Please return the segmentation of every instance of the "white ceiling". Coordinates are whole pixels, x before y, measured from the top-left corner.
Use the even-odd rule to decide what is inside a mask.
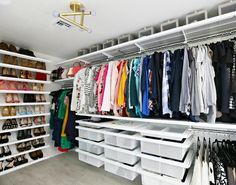
[[[75,28],[68,30],[59,29],[52,24],[57,20],[53,15],[53,11],[63,12],[70,11],[69,6],[69,0],[0,0],[0,40],[6,41],[14,43],[18,46],[28,48],[38,52],[62,58],[71,58],[76,56],[78,50],[106,40],[127,33],[135,32],[141,28],[151,25],[156,25],[162,22],[176,17],[180,17],[192,11],[205,8],[209,9],[226,0],[83,0],[79,1],[82,2],[88,10],[92,10],[96,12],[96,16],[86,17],[85,24],[92,29],[92,33],[82,32]]]

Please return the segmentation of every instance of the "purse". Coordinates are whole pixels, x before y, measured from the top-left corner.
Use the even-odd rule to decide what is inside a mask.
[[[76,74],[81,68],[81,67],[80,63],[74,63],[73,65],[69,70],[67,74],[68,77],[74,77]]]

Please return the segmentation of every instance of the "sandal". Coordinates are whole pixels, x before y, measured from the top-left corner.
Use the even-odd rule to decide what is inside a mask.
[[[46,124],[46,117],[44,116],[40,119],[42,119],[41,123],[44,124]]]
[[[39,91],[39,84],[33,83],[33,91]]]
[[[2,80],[0,80],[0,90],[6,90],[7,88],[6,81]]]
[[[9,119],[7,119],[4,123],[2,127],[2,130],[10,129],[8,128],[12,125],[12,121]]]
[[[16,166],[14,165],[16,161],[15,157],[13,161],[12,159],[12,162],[9,162],[4,168],[4,170],[7,170],[12,168]]]
[[[3,107],[2,112],[2,116],[10,116],[10,112],[9,107]]]
[[[10,112],[10,116],[16,116],[16,108],[15,107],[11,107],[9,108]]]
[[[24,128],[22,127],[27,127],[28,125],[27,119],[25,118],[21,119],[20,120],[20,125],[19,123],[20,127]]]
[[[4,157],[4,147],[0,147],[0,158]]]
[[[31,149],[31,145],[30,141],[28,142],[26,142],[25,145],[25,150],[30,150]]]
[[[8,84],[8,89],[11,90],[17,90],[16,83],[13,81],[9,81]]]
[[[16,103],[20,103],[19,97],[18,94],[13,94],[13,102]]]
[[[5,97],[5,102],[8,103],[15,103],[13,102],[13,98],[12,94],[7,93]]]
[[[13,119],[11,120],[12,124],[11,123],[12,127],[10,128],[15,129],[13,128],[18,128],[18,124],[16,119]]]

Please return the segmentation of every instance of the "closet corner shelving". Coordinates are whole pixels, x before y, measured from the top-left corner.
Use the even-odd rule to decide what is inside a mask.
[[[41,91],[25,90],[10,90],[6,89],[4,90],[0,90],[0,110],[5,107],[15,107],[16,110],[21,107],[25,107],[31,106],[34,113],[30,114],[19,115],[17,114],[13,116],[1,116],[0,119],[1,124],[0,127],[0,136],[9,133],[12,135],[8,136],[9,140],[7,143],[1,143],[0,148],[8,145],[11,151],[11,155],[2,157],[1,156],[0,161],[4,161],[4,166],[8,163],[4,160],[22,155],[26,155],[28,162],[24,164],[14,167],[5,171],[0,172],[0,176],[4,175],[11,172],[21,169],[28,166],[39,162],[49,158],[53,156],[50,148],[49,139],[50,135],[49,129],[48,116],[50,116],[49,109],[50,104],[48,97],[46,102],[23,102],[23,95],[26,94],[43,95],[47,95],[51,92],[43,90]],[[44,73],[42,74],[50,75],[51,71],[15,65],[3,63],[3,61],[0,61],[0,68],[6,68],[26,71]],[[22,152],[18,152],[16,148],[17,144],[26,142],[30,142],[37,139],[44,139],[45,145],[37,148],[34,148],[32,145],[30,150],[26,150]],[[48,80],[45,81],[41,80],[27,79],[8,77],[4,76],[0,76],[0,81],[9,81],[17,83],[20,82],[28,83],[41,84],[48,85],[52,82]],[[0,50],[0,56],[5,55],[13,56],[18,58],[36,61],[46,63],[46,64],[52,62],[45,59],[34,57],[24,55],[16,53],[3,50]],[[18,103],[5,103],[4,99],[6,93],[13,94],[18,94],[20,102]],[[2,126],[7,119],[11,120],[16,118],[18,126],[17,128],[8,129],[3,130]],[[19,140],[17,140],[17,135],[18,131],[28,130],[30,128],[32,137]],[[43,154],[42,158],[36,160],[32,160],[28,154],[38,150],[42,150]],[[33,124],[32,126],[20,127],[19,123],[20,119],[24,119],[29,118],[32,120]],[[45,128],[46,134],[38,136],[35,136],[32,131],[36,128],[40,128],[41,127]],[[45,117],[46,123],[40,124],[35,124],[33,120],[37,117],[41,117]],[[35,112],[34,107],[37,106],[44,106],[44,111]]]

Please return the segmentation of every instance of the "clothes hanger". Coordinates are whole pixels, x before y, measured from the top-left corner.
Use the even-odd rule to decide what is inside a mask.
[[[205,137],[204,136],[203,143],[203,148],[202,157],[202,161],[205,161],[205,151],[207,147],[207,142]]]
[[[196,156],[198,157],[199,156],[199,152],[201,147],[200,138],[198,136],[197,143],[197,149]]]

